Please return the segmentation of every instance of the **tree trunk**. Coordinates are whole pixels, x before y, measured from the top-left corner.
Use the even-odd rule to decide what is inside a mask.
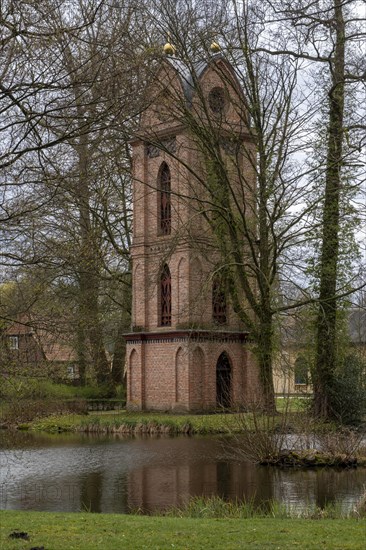
[[[77,148],[79,159],[79,171],[77,195],[79,208],[80,242],[79,281],[80,303],[80,320],[89,340],[94,369],[98,385],[110,384],[110,369],[105,351],[102,331],[99,316],[99,267],[97,238],[91,223],[90,215],[88,172],[88,149],[86,137],[82,136]]]
[[[259,333],[257,339],[257,353],[260,370],[260,378],[263,397],[263,401],[264,411],[272,413],[276,411],[273,377],[272,359],[273,355],[273,323],[271,311],[266,312],[262,310],[259,322]]]
[[[98,385],[110,384],[110,369],[105,351],[103,335],[99,318],[99,309],[98,300],[99,292],[98,277],[93,270],[93,262],[91,261],[85,264],[85,270],[79,274],[80,310],[80,321],[82,325],[84,333],[84,337],[89,341],[94,371]]]
[[[118,328],[114,352],[111,375],[113,384],[117,386],[125,383],[124,371],[125,357],[125,352],[126,348],[124,339],[123,334],[125,331],[125,325],[123,322]]]
[[[271,306],[271,292],[272,294],[271,282],[273,275],[273,264],[271,267],[271,241],[269,228],[268,211],[269,196],[268,183],[266,176],[268,168],[267,163],[267,153],[265,145],[263,141],[263,132],[258,138],[259,163],[258,186],[259,206],[258,210],[259,230],[259,259],[258,257],[259,271],[257,277],[260,298],[259,309],[260,313],[259,318],[259,332],[257,337],[258,343],[259,361],[264,404],[265,410],[272,413],[276,411],[273,378],[273,312]]]
[[[344,95],[345,28],[342,10],[342,0],[334,0],[334,21],[336,41],[333,61],[331,65],[332,73],[332,85],[329,95],[329,112],[327,154],[326,174],[322,228],[322,243],[320,263],[320,278],[319,307],[317,320],[316,361],[314,376],[314,414],[324,417],[332,417],[332,411],[330,397],[334,384],[336,360],[337,276],[339,249],[339,208],[341,181],[343,134]]]
[[[77,335],[77,352],[78,360],[79,382],[79,386],[85,386],[86,382],[87,353],[87,347],[85,335],[83,328],[80,323],[80,319],[78,320]]]

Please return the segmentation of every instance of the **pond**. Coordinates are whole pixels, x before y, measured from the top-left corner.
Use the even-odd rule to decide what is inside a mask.
[[[240,462],[230,455],[231,439],[216,436],[172,437],[92,436],[85,434],[70,434],[50,435],[2,430],[0,434],[1,450],[1,509],[8,509],[74,512],[82,510],[110,513],[150,512],[183,505],[192,497],[200,495],[209,496],[218,495],[226,499],[239,500],[249,500],[257,504],[273,500],[294,508],[303,508],[309,505],[323,507],[328,503],[338,503],[343,510],[349,510],[360,497],[366,484],[366,469],[337,470],[333,469],[278,469],[271,467],[256,466],[247,462]]]

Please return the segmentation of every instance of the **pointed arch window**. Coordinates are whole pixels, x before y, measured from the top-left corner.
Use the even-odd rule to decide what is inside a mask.
[[[213,278],[212,291],[212,309],[213,321],[218,324],[227,324],[227,308],[226,291],[224,282],[222,276],[217,275]]]
[[[171,326],[171,276],[169,268],[167,264],[165,264],[162,270],[160,280],[160,326]]]
[[[163,162],[160,169],[159,173],[158,184],[158,200],[159,222],[159,235],[169,235],[171,232],[171,175],[170,170],[167,164]]]
[[[232,390],[232,374],[231,363],[229,357],[226,352],[222,352],[217,362],[216,369],[216,401],[218,406],[225,409],[230,408],[231,404],[232,396],[231,398]]]

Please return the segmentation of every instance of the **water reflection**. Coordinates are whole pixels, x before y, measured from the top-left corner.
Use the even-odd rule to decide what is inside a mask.
[[[272,489],[268,479],[264,479],[259,492],[258,489],[259,478],[265,473],[262,469],[253,468],[250,464],[234,464],[218,462],[216,463],[201,463],[172,466],[167,468],[145,466],[132,472],[128,480],[128,502],[132,509],[150,510],[183,505],[193,496],[207,496],[218,495],[226,499],[255,498],[262,500],[272,498]]]
[[[236,461],[225,453],[230,441],[217,437],[147,437],[143,438],[121,437],[92,437],[85,435],[68,434],[52,436],[2,432],[1,471],[1,508],[29,510],[70,511],[89,510],[93,512],[129,512],[139,510],[147,512],[184,504],[193,496],[207,496],[218,495],[226,499],[238,500],[245,499],[261,505],[273,499],[293,507],[303,507],[312,504],[322,507],[331,502],[339,502],[344,509],[349,508],[359,498],[366,483],[366,470],[283,470],[254,466],[249,463]]]

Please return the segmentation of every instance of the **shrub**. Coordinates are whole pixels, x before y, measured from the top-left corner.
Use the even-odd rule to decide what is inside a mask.
[[[75,394],[75,396],[86,399],[100,399],[104,397],[103,391],[101,388],[94,386],[79,386],[74,388]]]
[[[235,442],[230,451],[239,458],[254,463],[262,463],[263,461],[270,460],[278,456],[282,449],[285,448],[289,431],[289,420],[288,405],[285,406],[283,414],[279,415],[275,412],[266,414],[263,413],[261,404],[256,408],[252,407],[251,411],[237,414],[237,420],[240,432],[232,437]]]
[[[348,425],[356,424],[362,421],[366,411],[366,365],[364,361],[356,355],[347,355],[337,370],[337,374],[335,382],[330,392],[330,402],[334,417],[339,420],[340,423]]]
[[[126,401],[126,389],[125,385],[118,385],[115,390],[115,395],[116,399],[120,399],[121,400]]]
[[[17,424],[30,422],[38,418],[43,418],[52,415],[57,415],[70,413],[81,414],[86,414],[87,410],[87,406],[85,401],[78,399],[71,401],[65,401],[45,399],[34,399],[32,400],[26,399],[14,400],[7,403],[3,410],[2,419],[1,419],[4,424]]]
[[[98,387],[96,386],[72,386],[65,384],[59,384],[42,378],[20,377],[2,377],[0,387],[0,398],[6,401],[17,399],[60,399],[60,400],[77,398],[90,399],[106,399],[114,396],[115,391],[111,386],[107,385]]]
[[[75,393],[74,394],[75,396],[80,397],[87,399],[108,399],[116,397],[116,390],[113,385],[108,384],[97,386],[87,385],[89,386],[78,386],[73,388]]]
[[[48,380],[35,378],[11,377],[2,377],[1,384],[0,397],[7,401],[15,399],[19,400],[28,399],[45,399],[49,398],[58,399],[67,399],[75,396],[74,388],[65,384],[55,384]]]
[[[317,443],[320,450],[332,456],[341,455],[348,457],[354,457],[364,452],[362,448],[364,437],[363,431],[358,431],[349,427],[338,428],[331,430],[326,430],[317,433]]]

